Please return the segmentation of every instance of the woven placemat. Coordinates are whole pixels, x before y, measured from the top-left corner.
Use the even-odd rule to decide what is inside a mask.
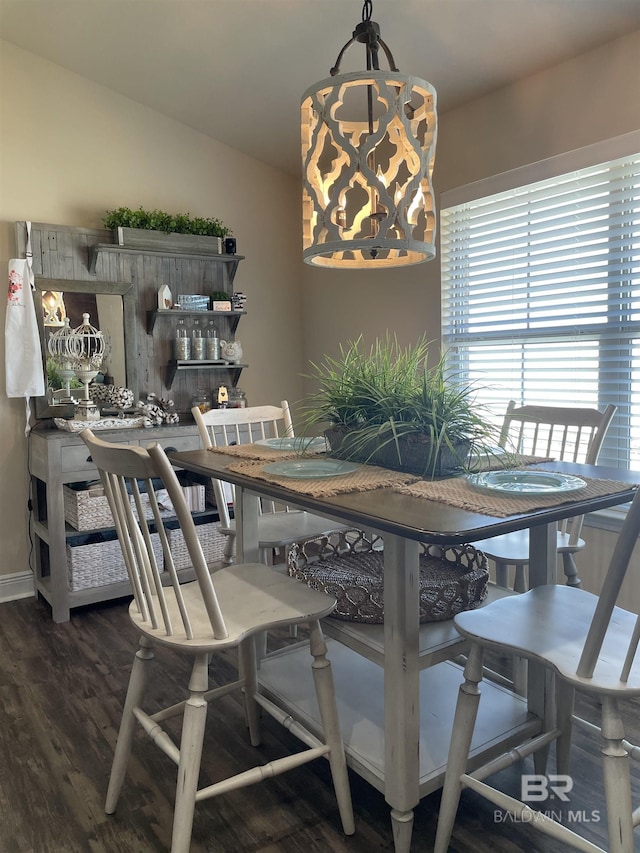
[[[506,517],[549,507],[558,506],[572,501],[577,498],[586,499],[626,491],[630,488],[630,484],[618,481],[594,479],[581,477],[587,485],[583,489],[570,493],[542,496],[513,496],[483,492],[475,488],[463,477],[435,481],[421,481],[411,485],[394,485],[394,491],[417,497],[435,501],[476,513],[498,517]]]
[[[361,465],[356,471],[343,475],[318,479],[300,479],[285,477],[263,472],[263,462],[247,462],[236,462],[228,466],[228,470],[248,476],[253,477],[284,486],[292,491],[310,495],[316,497],[328,497],[349,492],[361,492],[415,482],[418,478],[413,475],[369,465]]]
[[[296,450],[290,451],[283,451],[262,445],[258,445],[251,443],[207,448],[208,450],[226,455],[244,459],[268,461],[276,461],[289,459],[298,457],[303,458],[315,457],[319,455],[315,453],[304,453]]]
[[[503,454],[491,454],[481,455],[470,460],[468,467],[469,472],[476,473],[495,470],[512,469],[539,463],[553,461],[553,457],[528,455],[517,453],[507,452]]]

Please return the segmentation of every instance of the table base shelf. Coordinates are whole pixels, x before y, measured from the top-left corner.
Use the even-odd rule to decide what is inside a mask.
[[[330,638],[327,642],[329,658],[332,664],[340,721],[349,766],[380,791],[384,793],[384,669]],[[442,786],[458,689],[463,679],[461,667],[451,662],[444,662],[420,672],[420,705],[423,710],[420,737],[420,796],[424,797]],[[541,730],[541,722],[527,711],[526,700],[489,681],[482,683],[483,696],[472,746],[472,763],[477,766],[522,740],[523,733],[534,735]],[[260,685],[267,694],[285,702],[295,717],[299,718],[315,732],[320,733],[320,719],[313,689],[311,662],[307,648],[295,646],[268,655],[261,663],[259,674]]]

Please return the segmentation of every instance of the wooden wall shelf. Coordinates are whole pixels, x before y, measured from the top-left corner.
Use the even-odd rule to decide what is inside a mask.
[[[172,250],[171,248],[139,248],[127,247],[111,244],[98,243],[89,247],[89,272],[95,273],[98,260],[101,255],[115,254],[141,255],[153,255],[181,259],[194,259],[194,254],[189,252]],[[198,260],[213,260],[220,263],[233,265],[232,278],[239,261],[244,259],[244,256],[213,253],[209,255],[197,254]]]
[[[248,312],[244,310],[220,311],[193,311],[181,309],[156,309],[147,312],[147,334],[152,335],[157,318],[188,317],[219,317],[229,319],[231,332],[234,333],[237,327],[240,317]]]
[[[171,388],[175,377],[178,372],[189,370],[222,370],[227,371],[232,380],[232,385],[235,386],[243,369],[249,365],[236,363],[229,363],[221,361],[198,360],[180,361],[173,360],[167,363],[167,374],[166,385],[169,390]]]

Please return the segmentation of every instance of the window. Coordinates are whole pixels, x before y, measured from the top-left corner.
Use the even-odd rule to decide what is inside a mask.
[[[523,403],[602,407],[613,402],[618,409],[600,456],[602,464],[640,468],[640,153],[640,133],[633,134],[443,194],[441,201],[442,335],[450,366],[462,380],[478,383],[478,400],[488,406],[499,424],[510,399]]]

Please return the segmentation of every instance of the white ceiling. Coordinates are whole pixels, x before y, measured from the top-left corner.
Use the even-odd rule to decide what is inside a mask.
[[[299,172],[299,104],[303,89],[328,76],[341,47],[347,42],[362,13],[362,0],[0,0],[0,37],[150,107],[254,157],[296,176]],[[439,113],[639,28],[640,0],[374,0],[373,14],[400,70],[428,80],[437,88]],[[344,58],[342,72],[364,68],[364,47],[354,43]],[[381,67],[387,67],[381,52]]]

